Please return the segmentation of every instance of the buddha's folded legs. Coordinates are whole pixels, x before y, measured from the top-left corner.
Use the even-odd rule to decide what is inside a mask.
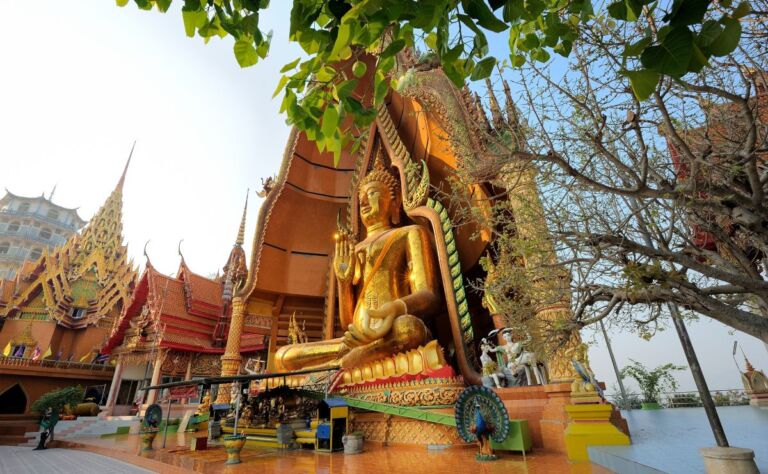
[[[394,319],[392,327],[387,336],[363,346],[355,348],[341,358],[341,366],[346,369],[357,367],[367,363],[382,359],[398,353],[408,351],[426,343],[431,337],[430,331],[420,318],[410,315],[402,315]]]
[[[325,365],[332,366],[331,362],[335,361],[345,352],[346,348],[341,338],[337,338],[329,340],[287,345],[278,349],[275,356],[275,364],[278,372],[285,372],[320,367]]]

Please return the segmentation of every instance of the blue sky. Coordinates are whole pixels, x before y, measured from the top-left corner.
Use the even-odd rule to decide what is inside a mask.
[[[235,238],[247,187],[251,189],[247,234],[250,242],[260,201],[252,191],[260,188],[260,178],[277,173],[289,130],[279,112],[279,100],[271,98],[282,65],[301,55],[298,47],[287,42],[290,1],[275,1],[261,20],[265,28],[275,30],[270,57],[252,68],[241,70],[232,56],[232,39],[214,39],[208,44],[185,36],[180,13],[141,12],[133,5],[120,9],[110,0],[80,0],[76,2],[0,0],[6,21],[0,32],[0,56],[3,60],[3,73],[0,77],[0,186],[22,195],[39,195],[57,185],[55,200],[60,205],[80,208],[80,216],[89,219],[114,187],[134,140],[138,140],[124,190],[124,234],[131,254],[140,264],[143,244],[151,239],[148,250],[154,266],[170,274],[178,267],[177,244],[182,238],[184,255],[193,270],[203,274],[213,273],[223,265]],[[732,334],[721,324],[706,320],[691,326],[692,337],[712,390],[741,387],[730,351],[733,339],[739,340],[756,367],[768,370],[768,352],[760,341],[740,333]],[[630,334],[611,333],[620,366],[632,358],[652,366],[668,362],[684,364],[685,359],[673,329],[646,342]],[[593,330],[584,330],[585,339],[596,343],[589,353],[597,376],[611,386],[615,380],[601,336],[593,339]],[[506,40],[500,35],[490,39],[492,52],[504,51]],[[683,391],[695,388],[687,371],[678,376]]]

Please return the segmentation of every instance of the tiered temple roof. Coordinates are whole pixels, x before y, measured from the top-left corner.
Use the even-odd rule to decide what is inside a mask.
[[[46,249],[41,257],[34,261],[25,261],[14,279],[0,281],[0,318],[40,320],[54,320],[61,326],[74,329],[97,325],[108,327],[129,297],[136,277],[132,263],[128,261],[127,249],[122,242],[122,194],[128,162],[118,183],[108,198],[81,233],[72,235],[63,245],[52,250]]]
[[[237,239],[224,268],[224,275],[214,279],[205,277],[193,272],[182,257],[175,278],[161,273],[149,261],[137,284],[131,300],[114,326],[106,344],[102,349],[101,354],[131,354],[135,357],[152,354],[159,349],[172,349],[200,353],[223,354],[227,327],[231,312],[232,286],[240,287],[247,274],[244,252],[242,248],[245,219],[245,209]],[[246,326],[241,337],[242,352],[249,353],[263,350],[265,341],[264,329],[252,324]]]

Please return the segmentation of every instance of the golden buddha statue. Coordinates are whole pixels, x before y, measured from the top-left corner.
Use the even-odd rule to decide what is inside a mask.
[[[430,340],[431,334],[425,323],[439,309],[438,284],[434,252],[427,228],[417,224],[400,226],[401,200],[398,179],[377,159],[373,169],[359,183],[358,190],[360,217],[365,229],[365,238],[357,244],[349,231],[337,232],[333,268],[338,284],[339,313],[341,325],[346,331],[343,337],[329,340],[286,345],[276,352],[276,367],[280,371],[340,366],[346,370],[398,353],[414,349]]]

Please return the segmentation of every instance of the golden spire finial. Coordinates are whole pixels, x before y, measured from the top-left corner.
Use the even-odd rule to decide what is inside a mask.
[[[117,190],[123,191],[122,190],[127,172],[132,156],[133,152],[135,148],[136,141],[134,141],[122,174],[120,178],[116,187],[116,191]]]
[[[242,216],[241,221],[238,232],[235,245],[238,246],[242,246],[244,242],[245,230],[246,219],[248,202],[249,192],[249,187],[246,194],[246,198]]]

